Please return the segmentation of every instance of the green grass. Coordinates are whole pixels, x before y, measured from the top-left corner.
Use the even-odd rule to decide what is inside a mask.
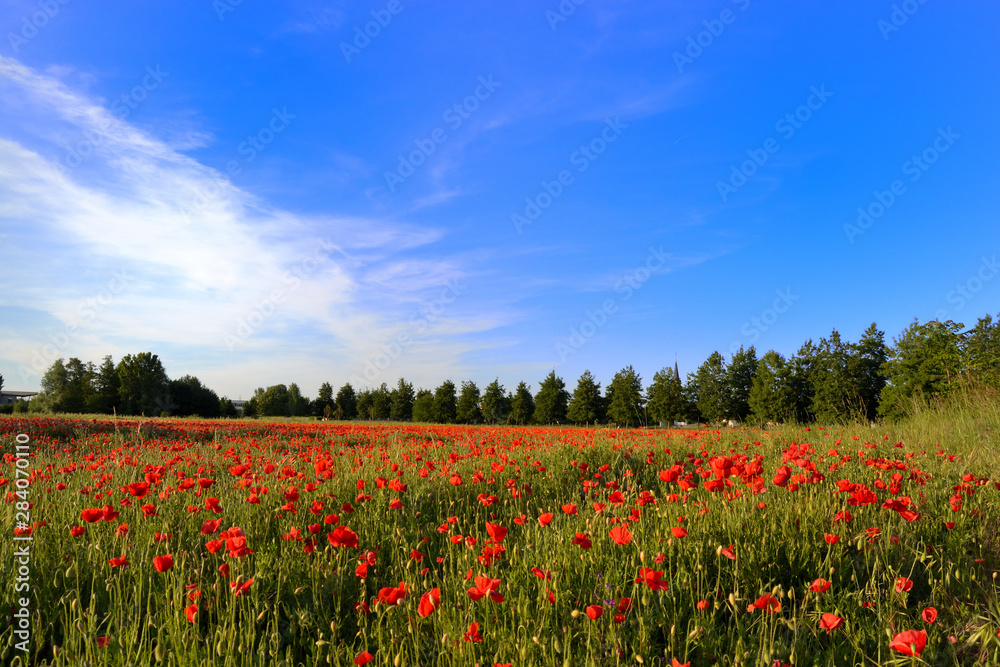
[[[927,408],[905,423],[885,428],[784,428],[773,430],[632,431],[324,423],[279,423],[119,419],[117,428],[78,420],[0,418],[0,441],[8,453],[16,431],[30,430],[33,440],[32,520],[47,522],[34,533],[32,567],[33,646],[28,657],[13,649],[12,627],[0,631],[0,661],[4,664],[219,665],[349,665],[365,649],[375,656],[370,665],[670,665],[671,658],[694,665],[753,665],[1000,664],[1000,605],[996,577],[1000,564],[997,440],[1000,406],[982,394]],[[761,460],[763,494],[736,480],[732,500],[701,485],[685,493],[658,474],[681,460],[691,472],[717,455]],[[124,498],[118,487],[141,480],[152,465],[166,468],[161,483],[112,522],[84,524],[79,512]],[[217,518],[245,530],[253,554],[237,558],[207,552],[201,522]],[[790,447],[804,446],[824,479],[791,490],[771,484],[776,469],[785,462],[798,473]],[[898,495],[913,498],[921,517],[910,524],[880,503],[893,496],[874,481],[891,482],[893,472],[901,475]],[[905,629],[927,630],[927,645],[920,658],[903,657],[888,648],[892,635]],[[500,579],[503,603],[470,600],[468,571]],[[330,547],[322,517],[334,513],[360,537],[358,548]],[[489,566],[480,562],[488,521],[509,528],[503,551]],[[876,504],[850,507],[835,483],[841,479],[867,484],[879,496]],[[261,505],[245,503],[251,492],[228,469],[249,455]],[[609,518],[622,519],[641,511],[627,546],[612,542]],[[309,493],[304,485],[316,481],[315,456],[328,452],[336,475]],[[375,605],[379,590],[402,582],[411,589],[400,606]],[[663,571],[669,588],[657,592],[635,581],[644,566]],[[187,477],[217,480],[200,498],[175,487]],[[420,596],[439,587],[442,602],[426,619],[417,613]],[[319,541],[315,554],[306,554],[299,540],[282,539],[292,525]],[[360,554],[377,546],[377,563],[363,580],[354,574]],[[780,612],[747,611],[747,606],[767,592],[778,598]],[[396,478],[395,463],[408,490],[377,489],[375,477]],[[968,473],[974,484],[957,512],[949,502]],[[219,498],[223,513],[187,512],[210,495]],[[841,628],[827,634],[818,624],[823,612],[844,618]],[[297,514],[280,510],[288,486],[298,487]],[[194,624],[183,613],[194,590],[202,592]],[[151,558],[173,553],[174,569],[159,574]],[[254,579],[246,596],[231,596],[229,581]],[[618,624],[613,607],[624,596],[634,604]],[[594,547],[586,551],[572,544],[575,532],[588,533]],[[808,586],[820,576],[833,583],[827,593],[812,593]],[[14,541],[0,543],[0,563],[12,562]],[[901,575],[915,582],[910,592],[897,593],[893,583]],[[479,623],[482,642],[464,641],[470,622]],[[477,538],[475,548],[449,541],[454,533]],[[687,536],[676,540],[669,531],[682,515]],[[113,569],[106,561],[124,553],[132,565]],[[159,516],[144,518],[137,505],[155,503]],[[852,523],[832,523],[836,512],[850,509]],[[927,605],[939,611],[933,625],[920,618]],[[12,527],[15,507],[4,503],[4,521]],[[484,492],[499,499],[487,508],[476,499]],[[595,621],[585,613],[590,604],[605,610]],[[315,499],[327,503],[318,516],[308,510]],[[416,473],[429,460],[436,468],[425,478]],[[359,479],[372,499],[357,502]],[[532,567],[552,572],[550,582],[533,575]],[[72,525],[86,525],[85,536],[71,537]],[[371,615],[355,613],[354,604],[370,604]],[[228,581],[217,570],[224,561],[232,566]],[[536,519],[546,511],[555,515],[544,528]],[[577,503],[576,516],[560,510],[565,503]],[[842,537],[834,546],[825,543],[824,532]],[[731,560],[718,551],[730,545],[738,558]],[[285,466],[305,476],[280,478]],[[306,528],[317,521],[324,528],[313,537]],[[156,544],[153,533],[171,533],[168,541]],[[465,480],[460,487],[448,482],[454,471]],[[130,526],[126,536],[114,535],[123,520]],[[625,502],[609,502],[616,485]],[[11,585],[1,602],[14,607]],[[641,490],[656,500],[639,505]],[[14,479],[9,461],[1,475]]]

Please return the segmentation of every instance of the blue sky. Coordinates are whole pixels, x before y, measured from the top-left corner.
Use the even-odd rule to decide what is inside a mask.
[[[125,4],[91,0],[8,0],[0,5],[0,367],[8,389],[36,389],[42,371],[57,357],[91,359],[149,350],[159,354],[172,377],[193,373],[223,395],[248,397],[256,386],[296,382],[311,396],[321,383],[392,384],[400,377],[431,388],[444,379],[536,383],[554,367],[571,388],[585,368],[605,384],[629,363],[647,380],[676,359],[685,374],[712,352],[749,344],[789,354],[836,328],[852,341],[873,321],[893,337],[914,319],[950,318],[967,323],[1000,310],[998,209],[999,7],[978,3],[911,2],[767,3],[751,0],[698,2],[550,1],[453,3],[387,1],[265,3],[201,0]]]

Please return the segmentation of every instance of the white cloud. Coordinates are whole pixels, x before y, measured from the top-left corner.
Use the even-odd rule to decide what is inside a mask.
[[[96,100],[74,90],[52,75],[39,73],[12,59],[0,57],[0,212],[0,224],[8,237],[0,248],[0,262],[5,266],[0,306],[40,313],[40,320],[59,324],[0,330],[0,346],[28,366],[53,331],[79,326],[57,355],[90,359],[150,349],[183,362],[167,370],[177,375],[198,370],[181,364],[197,359],[234,394],[266,381],[259,377],[258,364],[285,372],[282,382],[299,381],[303,386],[347,376],[342,366],[357,361],[374,343],[394,335],[419,301],[429,301],[446,280],[466,275],[458,260],[428,256],[426,247],[441,238],[442,232],[390,221],[332,216],[305,216],[273,208],[180,151],[208,139],[196,128],[171,131],[171,139],[159,138],[118,118]],[[453,312],[435,340],[421,343],[420,359],[402,360],[393,375],[436,367],[436,379],[458,364],[466,347],[454,345],[443,333],[477,331],[498,324],[468,304]],[[225,338],[248,320],[260,320],[252,334],[227,347]],[[78,166],[66,167],[67,150],[90,146]],[[114,271],[124,272],[124,287],[107,296]],[[315,350],[327,367],[313,356],[288,351],[291,344]],[[93,317],[84,314],[93,300],[107,300]]]

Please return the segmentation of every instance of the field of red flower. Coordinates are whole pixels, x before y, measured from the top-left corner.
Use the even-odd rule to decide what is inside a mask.
[[[30,418],[0,418],[0,487],[6,531],[0,550],[5,576],[1,664],[224,665],[749,665],[1000,664],[1000,470],[945,444],[899,441],[887,431],[842,432],[819,429],[692,431],[496,428],[396,425]]]

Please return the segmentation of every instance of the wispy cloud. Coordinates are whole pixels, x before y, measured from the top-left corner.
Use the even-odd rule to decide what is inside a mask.
[[[444,281],[466,275],[460,260],[431,256],[427,250],[443,233],[393,220],[299,214],[277,209],[181,152],[200,134],[197,128],[160,138],[119,119],[101,102],[73,89],[51,74],[42,74],[12,59],[0,57],[0,116],[6,120],[0,133],[0,221],[7,236],[1,246],[0,320],[11,314],[34,324],[0,329],[0,345],[7,360],[26,364],[48,342],[51,332],[75,327],[69,343],[56,349],[59,356],[133,352],[149,348],[179,360],[201,359],[225,391],[235,393],[253,383],[298,381],[304,385],[336,377],[336,368],[398,329],[400,319]],[[452,323],[421,344],[420,368],[437,367],[428,383],[458,363],[465,347],[452,345],[448,334],[487,329],[500,323],[467,307],[448,314]],[[127,285],[93,317],[82,317],[82,305],[99,293],[116,270],[128,277]],[[89,135],[92,149],[78,167],[67,168],[62,159],[68,149]],[[281,378],[261,377],[258,364],[276,356],[289,359]],[[263,320],[229,352],[224,343],[241,321]],[[215,195],[186,219],[182,214],[208,182],[219,184]],[[328,368],[317,367],[316,358],[288,356],[289,347],[320,350]],[[411,370],[401,363],[398,373]]]

